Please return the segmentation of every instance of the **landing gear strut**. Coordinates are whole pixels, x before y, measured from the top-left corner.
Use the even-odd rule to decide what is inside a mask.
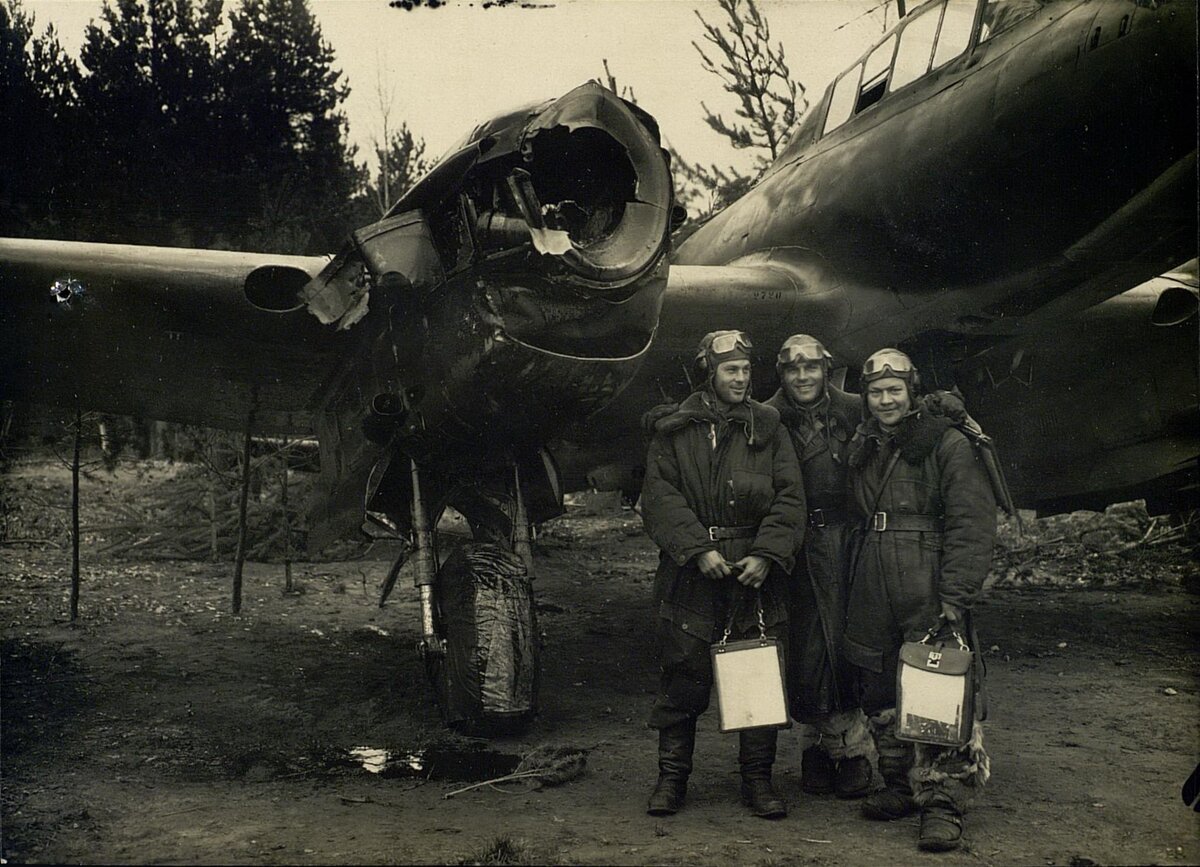
[[[420,650],[444,720],[448,726],[481,736],[522,730],[536,713],[541,651],[531,578],[532,550],[529,519],[518,466],[514,463],[501,497],[475,489],[462,497],[461,510],[476,532],[476,539],[507,540],[507,545],[488,540],[462,543],[438,566],[424,469],[410,459],[411,481],[409,509],[412,545],[389,571],[381,605],[404,563],[411,557],[420,606],[421,628]],[[491,507],[471,508],[487,502]]]
[[[412,491],[411,504],[411,516],[414,547],[412,554],[414,570],[414,583],[418,591],[420,608],[422,636],[421,649],[423,656],[445,653],[445,642],[437,633],[435,619],[435,588],[437,567],[429,518],[422,491],[418,464],[410,458]]]

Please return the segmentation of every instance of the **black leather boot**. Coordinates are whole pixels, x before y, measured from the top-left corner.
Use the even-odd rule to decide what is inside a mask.
[[[918,807],[912,796],[911,786],[908,779],[908,770],[911,763],[911,746],[901,755],[890,755],[881,749],[878,765],[881,776],[885,784],[885,788],[867,796],[862,803],[862,813],[864,817],[876,820],[892,820],[906,817],[915,812]]]
[[[753,815],[769,819],[784,818],[787,814],[786,805],[772,786],[771,779],[772,766],[775,758],[778,732],[774,729],[750,729],[740,733],[739,760],[742,778],[741,795],[744,804],[750,808]]]
[[[687,781],[692,769],[692,758],[695,741],[696,721],[694,717],[659,730],[659,777],[648,801],[647,814],[657,816],[673,815],[681,809],[685,800]]]
[[[827,794],[833,791],[836,770],[836,766],[834,761],[825,750],[818,745],[814,744],[805,749],[802,756],[801,787],[804,792],[811,794]]]
[[[870,762],[865,756],[840,759],[838,763],[833,789],[838,798],[847,799],[854,799],[864,797],[869,793],[872,777]]]

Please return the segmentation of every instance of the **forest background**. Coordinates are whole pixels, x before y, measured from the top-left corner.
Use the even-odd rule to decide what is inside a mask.
[[[535,10],[475,7],[471,4],[389,4],[379,0],[69,0],[0,0],[0,118],[0,232],[0,236],[313,254],[333,253],[353,229],[377,219],[435,162],[422,131],[408,122],[407,110],[424,117],[443,150],[482,116],[517,101],[544,98],[579,83],[563,61],[571,27],[580,41],[569,50],[586,58],[587,74],[636,103],[640,90],[652,93],[651,112],[663,116],[680,192],[691,216],[677,241],[746,190],[775,155],[808,105],[805,85],[793,74],[783,41],[772,33],[765,8],[782,20],[790,40],[807,46],[800,63],[813,75],[829,75],[897,17],[893,4],[721,0],[602,3],[583,0]],[[65,455],[78,432],[85,462],[110,467],[123,456],[191,461],[226,501],[237,488],[238,434],[143,420],[5,404],[0,423],[0,463],[49,449]],[[556,75],[547,71],[527,93],[520,59],[475,53],[475,64],[434,62],[424,78],[379,46],[423,57],[435,35],[454,34],[465,53],[476,49],[462,15],[488,14],[492,40],[538,28],[546,54],[559,58]],[[605,40],[603,29],[637,20],[664,46],[649,53],[637,39]],[[659,63],[679,69],[677,98],[664,100],[658,89],[669,76],[645,74]],[[306,452],[286,442],[255,447],[261,458],[281,454],[302,465]],[[337,35],[359,80],[354,92],[324,25]],[[691,129],[676,149],[668,125]],[[363,45],[363,27],[373,23],[378,43]],[[833,35],[842,52],[814,48]],[[431,98],[441,114],[435,121],[424,113]],[[702,135],[680,118],[700,122]],[[471,90],[482,79],[486,92]]]

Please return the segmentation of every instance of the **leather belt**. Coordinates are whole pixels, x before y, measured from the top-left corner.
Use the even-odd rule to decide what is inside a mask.
[[[710,541],[715,541],[727,539],[744,538],[753,538],[757,535],[758,529],[758,525],[749,525],[745,526],[730,526],[726,527],[716,526],[709,526],[707,529]]]
[[[876,532],[894,531],[903,532],[943,532],[944,520],[940,516],[928,515],[891,513],[879,511],[867,522],[867,529]]]
[[[831,525],[845,523],[847,515],[843,509],[835,508],[817,509],[809,510],[808,517],[808,523],[810,527],[821,528]]]

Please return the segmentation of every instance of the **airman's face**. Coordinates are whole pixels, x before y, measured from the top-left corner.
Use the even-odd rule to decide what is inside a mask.
[[[898,377],[884,377],[868,384],[866,393],[868,410],[884,428],[895,428],[909,411],[912,403],[907,384],[904,380]]]
[[[713,377],[713,389],[718,399],[727,404],[738,404],[747,398],[750,384],[751,364],[749,360],[734,360],[720,363],[717,367]]]
[[[782,367],[781,377],[785,390],[792,401],[804,405],[817,402],[824,395],[825,377],[824,363],[817,361],[802,361]]]

